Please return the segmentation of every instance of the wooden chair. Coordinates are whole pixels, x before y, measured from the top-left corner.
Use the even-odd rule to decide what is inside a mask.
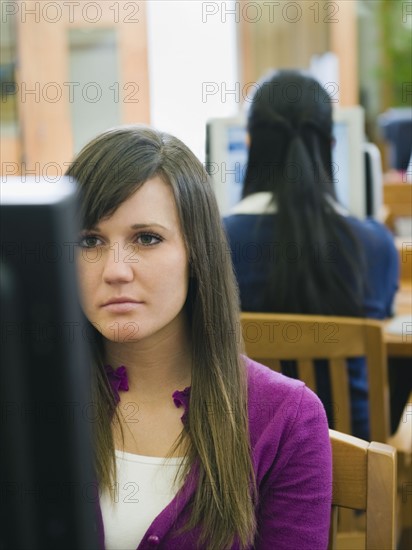
[[[365,355],[368,367],[370,435],[371,440],[385,443],[390,434],[389,413],[389,397],[386,356],[386,349],[384,345],[382,322],[368,319],[321,316],[241,312],[242,330],[246,355],[268,366],[274,370],[281,371],[280,360],[297,360],[298,378],[316,393],[315,369],[313,363],[315,359],[327,359],[331,385],[331,398],[334,414],[334,429],[351,435],[351,416],[348,373],[346,359]]]
[[[395,235],[395,242],[400,258],[400,279],[410,284],[412,280],[412,268],[411,243],[410,235],[406,235],[398,234],[397,218],[412,218],[412,183],[401,182],[399,183],[385,183],[383,186],[383,205],[379,218],[389,229]]]
[[[383,324],[378,320],[322,316],[241,312],[242,330],[246,354],[251,358],[260,362],[277,371],[281,371],[280,360],[296,360],[299,378],[316,393],[316,382],[314,364],[314,359],[327,359],[331,386],[331,400],[334,406],[334,428],[340,432],[351,434],[351,416],[348,375],[346,362],[348,358],[362,356],[366,357],[369,389],[370,440],[386,444],[390,435],[389,391],[388,386],[386,351],[383,338]],[[410,507],[403,494],[405,483],[410,483],[411,475],[411,465],[406,462],[401,452],[401,458],[398,476],[398,512],[400,516],[398,537],[409,524],[404,520]],[[350,513],[341,517],[340,530],[346,531],[363,530],[363,525],[357,525]],[[355,546],[346,546],[346,550]]]
[[[337,531],[337,516],[339,507],[365,511],[366,526],[365,531],[365,550],[391,550],[396,548],[396,519],[395,508],[397,487],[396,478],[396,450],[388,445],[374,442],[370,443],[330,429],[330,439],[332,448],[333,472],[333,491],[331,525],[328,549],[342,548],[349,549],[349,541],[347,535],[344,543],[340,540]]]
[[[410,183],[387,183],[383,185],[383,204],[384,208],[382,216],[383,221],[391,231],[395,232],[395,220],[399,217],[412,217],[412,186]]]

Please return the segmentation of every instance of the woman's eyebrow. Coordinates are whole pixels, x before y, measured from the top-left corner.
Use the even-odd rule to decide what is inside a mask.
[[[169,231],[169,229],[161,224],[153,222],[154,223],[139,223],[133,224],[130,226],[132,230],[145,229],[156,227],[158,227],[166,231]],[[83,232],[88,231],[95,231],[99,233],[100,229],[99,225],[93,225],[82,230]]]
[[[133,226],[130,227],[135,230],[138,229],[145,229],[153,227],[158,227],[167,231],[168,229],[164,226],[160,224],[156,223],[139,223],[131,225]]]

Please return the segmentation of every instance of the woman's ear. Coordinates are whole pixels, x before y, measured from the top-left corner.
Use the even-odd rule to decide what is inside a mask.
[[[250,149],[251,140],[249,132],[246,132],[245,142],[248,149],[249,147]]]

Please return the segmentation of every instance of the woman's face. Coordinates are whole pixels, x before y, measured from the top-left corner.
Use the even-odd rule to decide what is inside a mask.
[[[184,325],[184,305],[188,291],[189,265],[187,252],[171,187],[160,178],[156,177],[145,183],[108,218],[103,219],[93,228],[82,233],[78,255],[78,266],[83,309],[90,322],[109,340],[119,342],[141,341],[150,338],[155,343],[168,334],[181,330]]]

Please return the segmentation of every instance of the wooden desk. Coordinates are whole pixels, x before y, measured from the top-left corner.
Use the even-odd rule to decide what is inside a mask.
[[[412,285],[412,236],[410,237],[395,237],[395,242],[399,255],[400,276],[401,282],[401,286],[406,285]],[[412,292],[412,289],[409,290]]]
[[[412,185],[408,183],[399,182],[401,183],[385,183],[383,186],[383,204],[384,206],[382,215],[384,220],[384,222],[391,231],[395,231],[395,227],[394,222],[397,217],[412,217]]]
[[[398,334],[393,334],[386,332],[384,334],[388,357],[408,357],[412,358],[412,327],[407,326],[407,333],[402,335]],[[412,282],[407,282],[403,281],[395,299],[395,309],[396,315],[412,315]],[[390,324],[391,320],[387,320],[384,325]]]

